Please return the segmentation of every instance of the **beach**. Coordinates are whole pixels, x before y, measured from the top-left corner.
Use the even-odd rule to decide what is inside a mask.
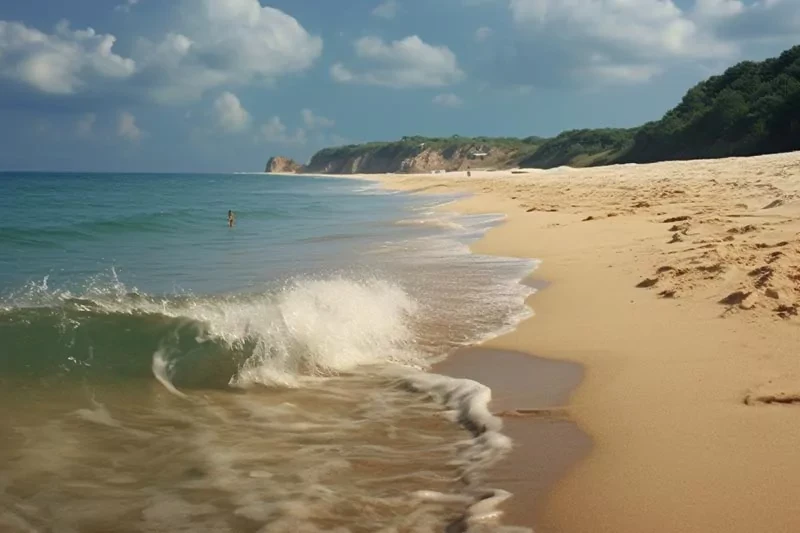
[[[542,260],[532,277],[549,285],[527,299],[536,314],[508,333],[483,343],[483,348],[527,353],[549,359],[579,363],[583,368],[583,380],[565,402],[565,415],[592,439],[591,449],[562,475],[540,506],[534,504],[518,489],[506,508],[510,517],[536,524],[538,532],[598,533],[657,532],[792,532],[800,529],[800,509],[795,500],[800,487],[800,464],[796,451],[800,436],[796,409],[800,408],[800,316],[800,153],[769,156],[571,169],[463,172],[432,175],[359,176],[379,180],[388,188],[419,192],[469,192],[473,195],[442,208],[461,213],[505,213],[508,218],[472,246],[473,252]],[[509,431],[517,448],[539,453],[521,432]],[[491,352],[486,352],[486,373],[493,366]]]
[[[0,448],[0,527],[13,531],[54,528],[87,531],[360,531],[437,532],[467,526],[470,531],[601,532],[796,531],[799,524],[796,408],[800,406],[799,367],[794,360],[800,336],[799,154],[752,158],[574,169],[454,172],[445,174],[349,176],[379,183],[338,179],[220,175],[6,175],[9,220],[36,211],[32,228],[0,227],[9,254],[0,260],[3,421],[13,431]],[[156,185],[161,192],[157,203],[130,199]],[[229,229],[224,213],[234,205],[237,225]]]

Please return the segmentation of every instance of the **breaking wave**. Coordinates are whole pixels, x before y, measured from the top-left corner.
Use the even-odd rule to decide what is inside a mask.
[[[102,377],[153,377],[153,357],[159,357],[166,376],[176,387],[245,387],[256,384],[296,388],[304,376],[327,376],[375,365],[424,366],[424,357],[416,350],[410,320],[418,305],[400,286],[380,279],[359,279],[332,278],[294,280],[271,292],[201,297],[187,296],[156,297],[126,289],[120,282],[92,287],[79,295],[48,289],[46,279],[0,303],[0,328],[5,347],[0,364],[10,375]]]

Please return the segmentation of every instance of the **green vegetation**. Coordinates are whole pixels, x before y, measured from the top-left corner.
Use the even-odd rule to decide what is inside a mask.
[[[520,161],[519,166],[533,168],[551,168],[564,165],[577,166],[588,166],[606,164],[612,161],[631,146],[636,129],[583,129],[563,132],[554,138],[544,141],[531,156]]]
[[[707,158],[753,155],[788,151],[800,149],[800,46],[796,46],[777,57],[761,62],[746,61],[731,67],[721,75],[712,77],[700,83],[688,91],[679,105],[667,112],[661,120],[646,124],[639,129],[629,150],[618,159],[622,162],[652,162],[661,160]]]
[[[416,155],[426,150],[435,150],[441,152],[445,158],[450,158],[459,150],[483,151],[488,150],[500,150],[511,159],[516,161],[533,152],[541,139],[534,137],[523,139],[514,138],[464,137],[457,135],[449,137],[439,137],[407,136],[398,141],[384,142],[372,142],[327,148],[319,151],[313,156],[309,167],[313,167],[324,161],[353,159],[368,156],[375,159],[392,160],[398,160]]]
[[[632,129],[587,129],[566,131],[551,139],[536,137],[518,138],[461,137],[457,135],[448,138],[406,137],[394,142],[375,142],[324,149],[314,155],[309,167],[322,166],[325,162],[353,160],[360,157],[398,162],[428,150],[437,150],[446,159],[467,157],[470,152],[489,152],[484,165],[550,168],[564,165],[589,166],[630,162],[644,163],[666,160],[742,156],[800,150],[800,46],[796,46],[777,57],[760,62],[746,61],[731,67],[721,75],[709,78],[688,91],[678,106],[668,112],[659,120]]]

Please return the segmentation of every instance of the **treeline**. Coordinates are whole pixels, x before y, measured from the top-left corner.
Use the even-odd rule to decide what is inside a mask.
[[[795,46],[777,57],[760,62],[745,61],[731,67],[721,75],[712,77],[698,84],[687,92],[679,105],[666,113],[662,119],[644,125],[634,134],[632,146],[619,158],[619,162],[652,162],[661,160],[729,157],[781,152],[800,149],[800,46]]]

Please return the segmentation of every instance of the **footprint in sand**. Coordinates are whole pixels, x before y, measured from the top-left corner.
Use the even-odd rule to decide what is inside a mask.
[[[687,215],[681,215],[683,216],[678,216],[667,218],[662,221],[662,223],[670,223],[681,222],[686,221],[691,219],[691,216]]]
[[[784,201],[780,199],[776,199],[767,205],[762,208],[763,209],[771,209],[777,207],[778,207],[784,204]]]
[[[679,232],[685,234],[683,235],[687,234],[691,226],[689,223],[684,223],[682,224],[675,224],[668,229],[668,231],[673,232]]]
[[[749,272],[748,275],[751,277],[759,278],[755,282],[755,287],[760,288],[764,287],[770,280],[774,276],[774,271],[772,267],[765,265],[766,266],[759,267]]]
[[[783,304],[776,307],[775,310],[776,314],[781,318],[786,319],[797,316],[800,310],[800,306],[797,304],[787,305]]]
[[[800,394],[794,393],[781,393],[777,394],[772,394],[760,395],[750,394],[746,395],[743,401],[745,405],[772,404],[791,405],[800,404]]]
[[[728,306],[731,308],[738,305],[741,309],[752,309],[755,305],[757,297],[754,292],[738,290],[730,294],[719,301],[720,304]]]
[[[735,234],[744,234],[752,232],[759,231],[760,228],[757,225],[749,224],[744,226],[738,227],[734,227],[727,230],[728,233]]]

